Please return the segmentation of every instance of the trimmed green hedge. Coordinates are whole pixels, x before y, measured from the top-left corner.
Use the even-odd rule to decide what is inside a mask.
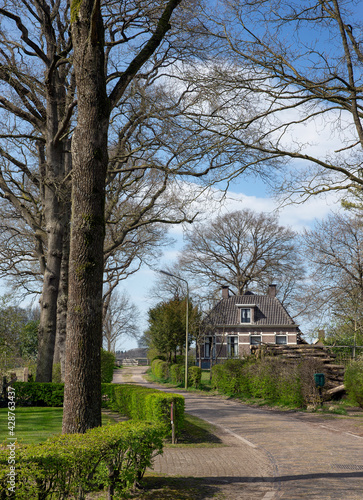
[[[151,369],[152,373],[156,378],[161,381],[169,381],[177,385],[184,384],[185,378],[185,365],[181,363],[173,364],[169,364],[166,362],[159,359],[155,359],[151,365]],[[188,386],[198,388],[200,384],[202,372],[200,368],[196,366],[188,366]]]
[[[15,382],[11,385],[15,390],[15,400],[16,406],[40,406],[59,407],[63,406],[64,383],[50,383],[28,382]]]
[[[154,360],[151,364],[151,369],[152,373],[157,379],[164,380],[168,379],[170,375],[169,370],[169,365],[167,362],[160,359],[154,359]]]
[[[146,468],[150,466],[154,457],[162,452],[163,426],[144,422],[133,422],[132,421],[92,429],[84,434],[58,435],[49,439],[43,443],[36,445],[0,448],[0,499],[16,498],[21,500],[36,499],[84,498],[84,494],[91,491],[99,491],[101,486],[108,490],[109,498],[113,498],[114,492],[123,493],[131,489],[143,476]]]
[[[200,386],[202,373],[202,369],[196,366],[190,366],[192,367],[188,367],[188,386],[195,387],[193,388],[197,388]]]
[[[184,397],[178,394],[166,393],[155,389],[138,386],[131,384],[102,384],[103,402],[104,406],[108,407],[125,415],[134,420],[143,420],[162,423],[168,436],[171,432],[170,415],[172,402],[174,406],[174,418],[176,437],[183,427],[184,421]]]
[[[176,435],[182,429],[184,420],[184,397],[180,395],[166,393],[158,390],[130,384],[102,384],[102,388],[103,406],[109,407],[135,420],[142,420],[161,423],[167,428],[166,434],[171,433],[170,418],[171,403],[173,402],[175,410]],[[42,406],[61,407],[63,403],[64,384],[43,383],[15,382],[13,386],[15,390],[15,402],[16,406]]]
[[[101,382],[104,383],[111,383],[113,378],[113,372],[116,361],[115,355],[114,354],[103,349],[101,349]]]
[[[178,364],[174,364],[170,366],[169,371],[170,375],[170,379],[173,384],[179,384],[184,383],[185,377],[185,369],[184,365]]]

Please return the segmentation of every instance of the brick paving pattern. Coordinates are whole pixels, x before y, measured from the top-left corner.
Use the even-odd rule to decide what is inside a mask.
[[[221,498],[232,500],[297,500],[301,499],[322,500],[363,500],[363,436],[345,431],[340,420],[340,426],[334,427],[334,420],[326,425],[321,419],[305,418],[304,414],[285,413],[246,406],[235,401],[219,397],[199,396],[174,390],[171,392],[182,392],[186,399],[186,411],[218,426],[218,434],[226,447],[196,448],[168,448],[155,462],[154,470],[165,475],[203,478],[205,483],[220,485],[220,492],[228,491]],[[142,369],[136,368],[137,382],[141,383]],[[116,373],[114,383],[122,381]],[[361,416],[359,422],[363,423]]]

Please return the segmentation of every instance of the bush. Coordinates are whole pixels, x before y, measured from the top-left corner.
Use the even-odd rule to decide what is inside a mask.
[[[236,359],[230,359],[223,364],[214,365],[212,368],[212,387],[226,394],[231,395],[243,394],[248,397],[250,393],[248,386],[248,381],[244,368],[246,364],[246,360]]]
[[[114,491],[124,493],[141,479],[147,467],[151,465],[153,457],[162,452],[162,427],[156,424],[141,422],[126,422],[92,429],[84,434],[63,435],[52,437],[42,444],[27,446],[16,446],[16,467],[15,496],[9,488],[9,466],[9,449],[0,449],[0,499],[14,498],[21,499],[36,498],[40,499],[73,498],[84,498],[85,492],[98,490],[101,485],[108,488],[109,498],[113,498]]]
[[[172,364],[169,369],[170,379],[173,384],[180,384],[184,382],[185,378],[185,369],[184,365],[178,364]]]
[[[157,379],[162,380],[167,380],[169,377],[169,366],[167,362],[160,359],[156,359],[152,362],[151,367],[152,373]]]
[[[15,382],[11,385],[15,388],[15,402],[17,406],[42,406],[59,407],[63,406],[63,402],[64,384],[58,383],[49,383],[27,382]]]
[[[101,382],[104,383],[111,383],[113,378],[113,372],[116,360],[115,356],[113,353],[106,351],[103,349],[101,349]]]
[[[188,367],[188,387],[189,385],[197,389],[200,385],[202,372],[201,368],[200,368],[196,366],[190,366],[192,367]]]
[[[320,399],[319,392],[315,385],[314,373],[324,371],[321,361],[309,358],[303,359],[298,364],[279,357],[266,357],[259,360],[251,358],[244,360],[228,360],[224,365],[215,365],[212,369],[212,387],[225,394],[246,397],[262,398],[272,403],[301,407],[317,403]]]
[[[184,397],[178,394],[166,393],[154,389],[128,384],[114,385],[116,384],[102,384],[102,391],[104,398],[104,405],[127,416],[132,419],[137,420],[145,420],[162,424],[166,435],[170,435],[171,431],[170,417],[171,403],[174,405],[174,417],[176,436],[183,427],[184,421]]]
[[[346,369],[344,379],[344,381],[348,397],[358,404],[363,409],[363,358],[359,358],[359,359],[350,363]]]

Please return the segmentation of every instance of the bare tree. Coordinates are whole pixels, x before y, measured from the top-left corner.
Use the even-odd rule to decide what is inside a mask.
[[[283,162],[293,160],[293,168],[285,170],[280,192],[286,198],[291,197],[300,202],[312,194],[343,190],[363,185],[361,173],[363,137],[362,114],[362,69],[363,55],[361,46],[362,28],[362,2],[339,0],[288,0],[264,1],[233,0],[217,2],[212,13],[205,9],[199,13],[215,42],[211,65],[190,77],[198,80],[202,91],[217,96],[224,90],[236,105],[233,113],[226,115],[215,107],[221,124],[215,131],[246,148]],[[238,101],[251,104],[245,112],[247,104],[238,106]],[[253,126],[255,134],[245,134]]]
[[[181,254],[180,265],[192,280],[199,282],[199,286],[205,289],[210,296],[224,285],[229,285],[232,292],[239,295],[250,289],[265,292],[269,284],[273,282],[279,283],[279,290],[284,294],[284,284],[288,284],[285,290],[287,297],[291,292],[290,288],[293,279],[298,280],[302,274],[302,269],[295,244],[295,233],[289,229],[279,226],[277,216],[260,213],[245,209],[220,216],[209,222],[201,224],[195,224],[186,234],[186,245]]]
[[[310,277],[309,284],[309,294],[303,298],[308,306],[307,311],[311,311],[314,316],[309,318],[316,324],[320,321],[326,321],[336,314],[341,315],[348,305],[356,308],[359,301],[356,297],[361,297],[363,293],[363,228],[361,217],[346,213],[342,214],[333,214],[321,222],[316,222],[314,229],[303,233],[303,245],[305,257],[308,264]]]
[[[123,340],[127,338],[138,338],[139,331],[138,322],[140,313],[139,313],[137,308],[130,300],[125,291],[120,294],[117,291],[107,296],[108,300],[103,302],[104,307],[103,320],[103,346],[109,351],[115,353],[117,346]]]

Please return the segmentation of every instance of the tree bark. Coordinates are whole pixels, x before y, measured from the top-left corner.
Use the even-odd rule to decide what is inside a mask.
[[[47,240],[47,252],[42,291],[40,302],[40,320],[38,338],[38,354],[36,376],[36,382],[51,382],[57,319],[57,307],[58,291],[61,268],[64,224],[64,206],[59,196],[58,187],[64,173],[64,158],[63,143],[56,145],[51,140],[47,148],[47,162],[45,166],[44,198],[44,215],[46,224]]]
[[[77,124],[72,140],[72,208],[70,250],[69,283],[66,352],[66,369],[63,420],[63,433],[84,433],[87,429],[101,425],[101,372],[100,359],[102,340],[102,315],[103,251],[105,232],[105,190],[108,161],[107,146],[109,121],[111,108],[116,105],[134,76],[157,48],[170,28],[169,19],[180,0],[168,0],[151,37],[131,62],[108,97],[106,89],[104,46],[104,30],[100,0],[73,0],[71,6],[71,28],[74,53],[73,60],[77,90],[78,108]]]
[[[107,143],[110,105],[107,98],[104,59],[103,23],[99,3],[87,0],[80,3],[72,3],[72,36],[74,48],[74,64],[78,96],[78,119],[72,142],[72,208],[70,250],[68,312],[66,350],[66,368],[63,421],[63,433],[83,433],[88,429],[101,425],[101,375],[100,354],[102,342],[102,294],[103,272],[103,249],[105,230],[104,208],[105,202],[105,184],[108,160]]]

